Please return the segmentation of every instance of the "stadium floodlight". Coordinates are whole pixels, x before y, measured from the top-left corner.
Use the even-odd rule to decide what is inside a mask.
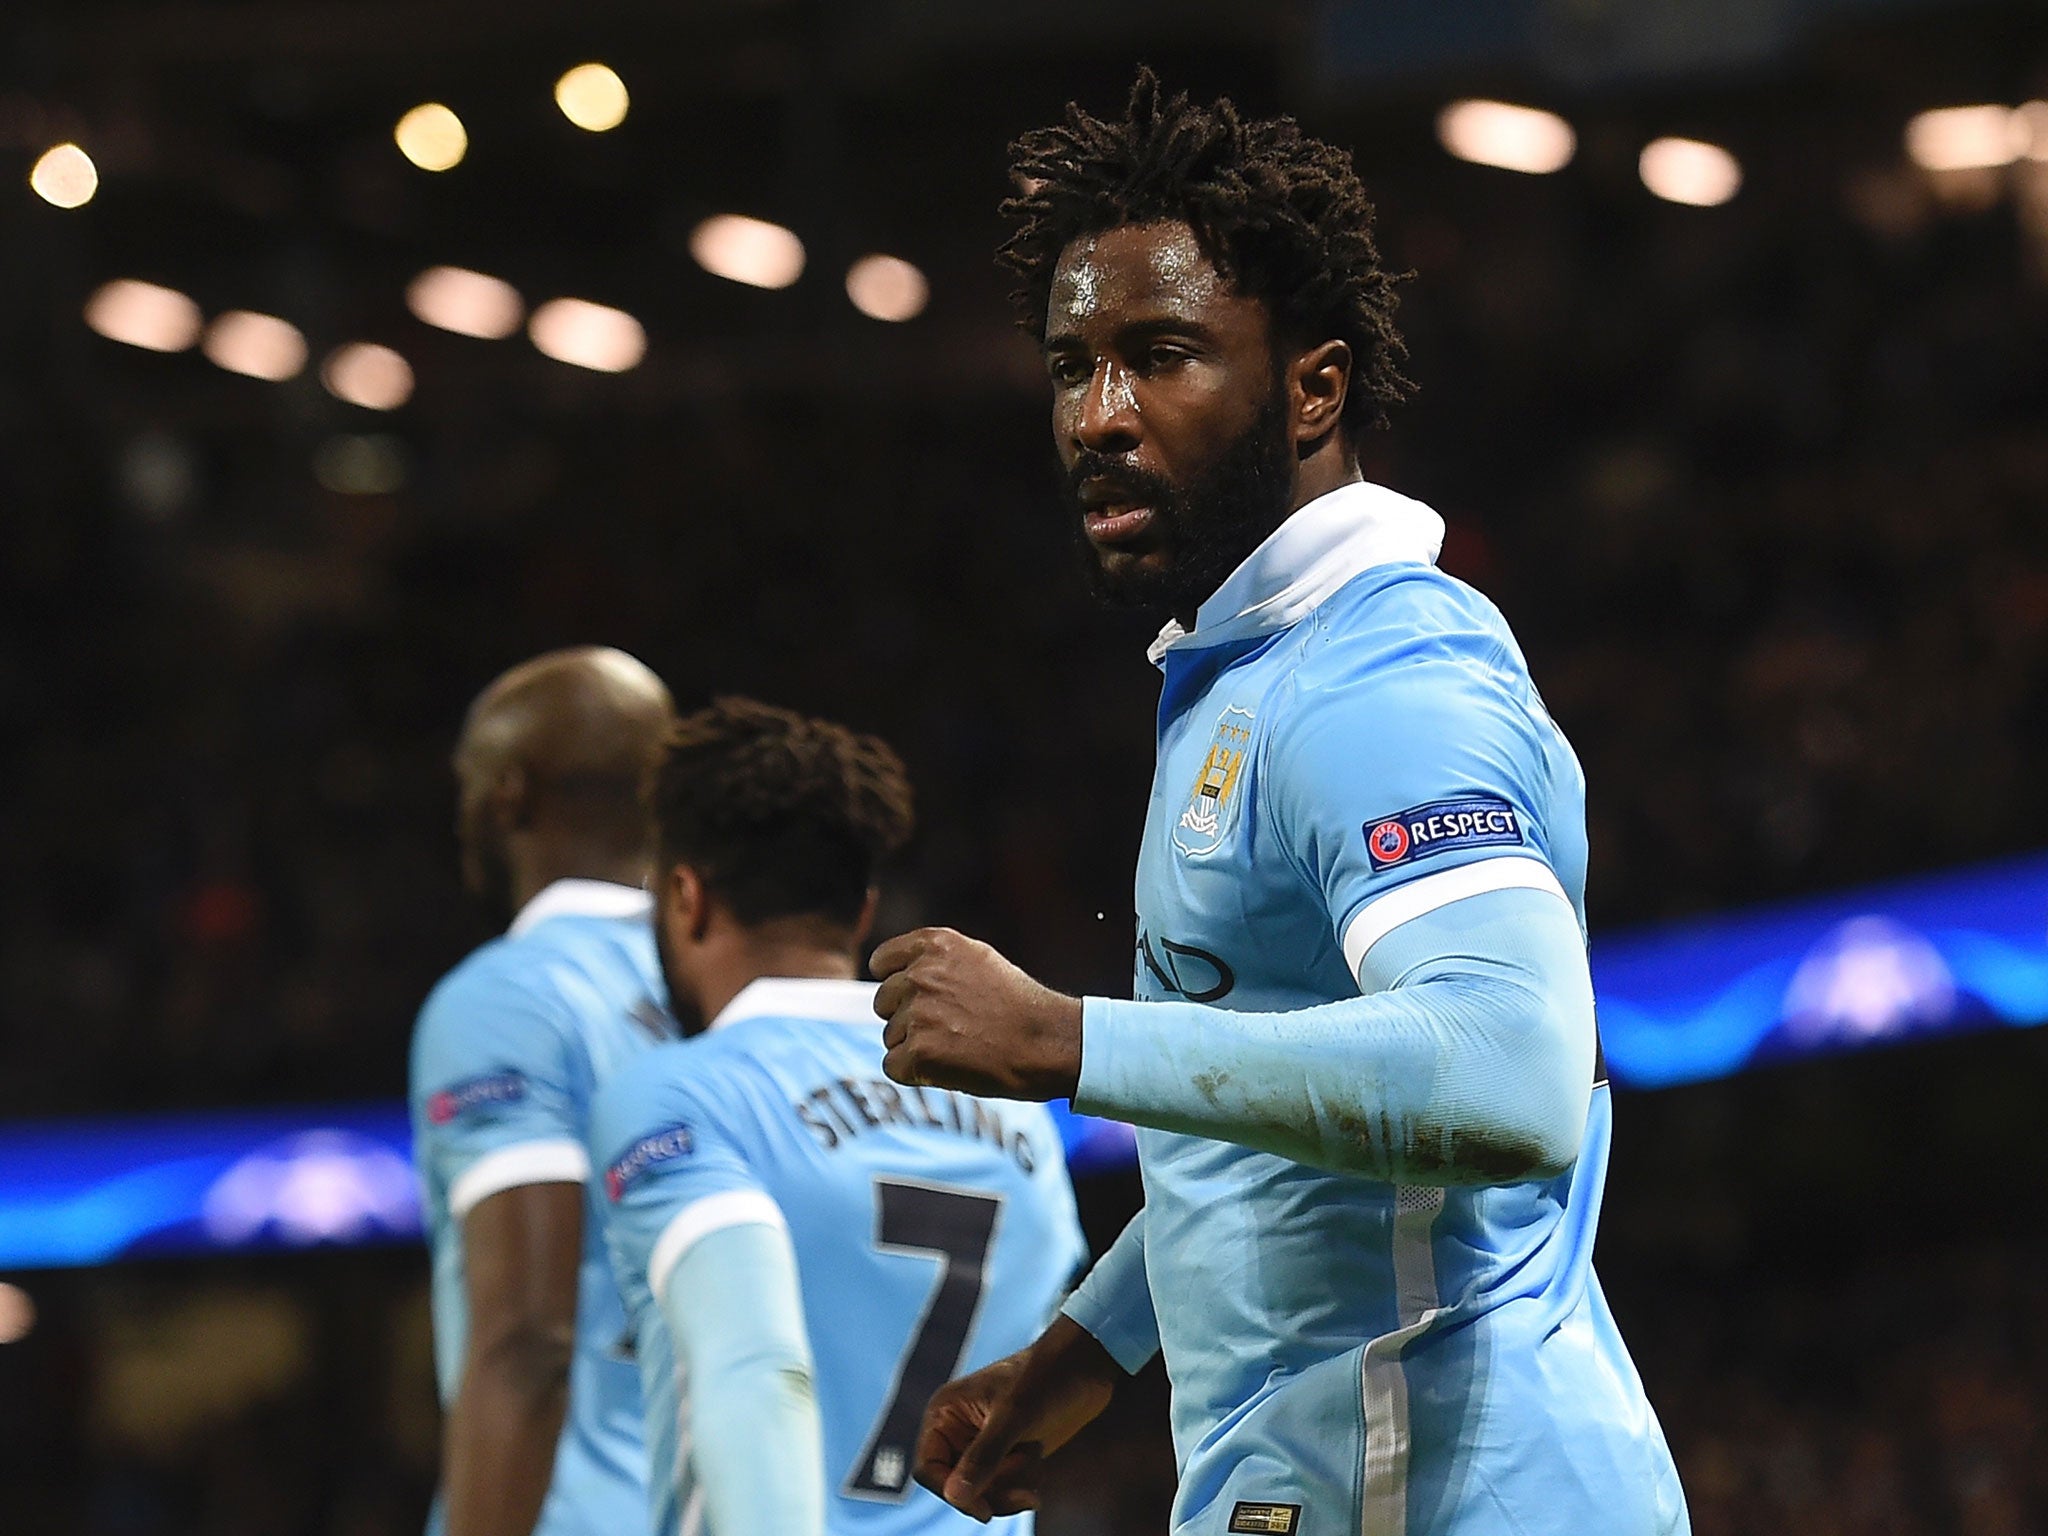
[[[394,139],[400,152],[414,165],[426,171],[443,172],[459,164],[467,153],[468,139],[465,127],[454,111],[441,103],[424,103],[405,113],[394,127]]]
[[[2021,153],[2032,162],[2048,162],[2048,100],[2035,99],[2028,101],[2014,110],[2014,119],[2026,139]]]
[[[414,391],[413,371],[403,356],[390,348],[373,343],[357,342],[344,345],[328,355],[322,367],[321,379],[328,391],[340,400],[369,410],[388,411],[404,405]]]
[[[690,235],[691,254],[706,271],[732,281],[766,289],[784,289],[796,281],[805,267],[805,250],[796,233],[781,225],[744,215],[719,214],[702,221]]]
[[[929,285],[922,271],[909,261],[883,254],[870,254],[855,261],[848,270],[845,285],[850,300],[861,313],[879,321],[902,322],[912,319],[923,311],[928,301]]]
[[[1664,200],[1689,206],[1712,207],[1726,203],[1739,191],[1743,178],[1740,164],[1728,150],[1708,142],[1676,137],[1662,137],[1646,145],[1639,158],[1639,174],[1647,189]]]
[[[537,307],[528,325],[529,336],[536,348],[555,360],[596,371],[615,373],[630,370],[643,360],[647,346],[645,331],[638,320],[624,311],[577,298],[559,298]]]
[[[625,86],[616,72],[604,64],[593,62],[577,66],[564,73],[556,83],[554,96],[559,109],[572,124],[589,132],[600,133],[617,127],[626,117],[631,102]]]
[[[1576,133],[1564,118],[1548,111],[1493,100],[1471,99],[1453,102],[1438,115],[1437,128],[1440,144],[1453,156],[1477,164],[1531,174],[1548,174],[1560,170],[1570,162],[1576,150]]]
[[[0,1345],[16,1343],[28,1336],[35,1326],[37,1311],[32,1298],[23,1288],[10,1283],[0,1283]]]
[[[237,309],[218,316],[207,329],[203,345],[204,355],[224,370],[276,383],[298,376],[307,360],[307,344],[299,329],[280,317]]]
[[[72,209],[82,206],[93,198],[99,185],[97,169],[87,152],[76,144],[67,142],[49,148],[36,160],[29,177],[30,186],[43,200],[59,208]]]
[[[199,340],[202,327],[202,313],[193,299],[174,289],[133,279],[117,279],[98,288],[88,301],[83,315],[89,327],[107,339],[150,350],[169,353],[186,350]]]
[[[420,321],[448,331],[479,339],[504,339],[518,330],[526,312],[523,300],[516,288],[501,279],[464,268],[439,265],[421,272],[407,288],[406,298],[409,309]]]
[[[1987,104],[1936,109],[1920,113],[1910,120],[1905,131],[1905,145],[1909,158],[1923,169],[1936,172],[1994,168],[2006,166],[2030,149],[2031,126],[2027,117],[2001,105]]]

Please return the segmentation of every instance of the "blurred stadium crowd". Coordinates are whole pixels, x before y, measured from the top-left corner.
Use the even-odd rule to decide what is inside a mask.
[[[1147,627],[1087,609],[1076,587],[1025,350],[997,388],[883,381],[856,393],[771,381],[682,410],[507,414],[421,401],[401,492],[281,496],[266,452],[169,429],[118,376],[155,362],[80,352],[15,319],[0,380],[0,714],[5,714],[0,1009],[11,1043],[0,1112],[13,1116],[396,1095],[413,1011],[435,975],[490,927],[456,892],[446,754],[470,692],[512,659],[573,640],[622,644],[668,675],[684,701],[731,689],[837,714],[896,741],[920,789],[924,830],[889,898],[884,924],[958,923],[1064,987],[1114,990],[1128,979],[1130,865],[1151,759]],[[1932,179],[1843,145],[1873,138],[1753,85],[1701,104],[1771,142],[1742,197],[1711,213],[1610,197],[1595,181],[1521,182],[1362,142],[1391,257],[1418,269],[1403,308],[1420,390],[1367,472],[1440,507],[1452,524],[1444,562],[1502,604],[1590,778],[1594,930],[2040,846],[2048,827],[2048,161]],[[1889,1143],[1876,1107],[1757,1141],[1806,1153],[1811,1181],[1763,1191],[1704,1154],[1680,1173],[1628,1159],[1687,1116],[1734,1136],[1762,1090],[1794,1120],[1793,1093],[1732,1084],[1620,1101],[1615,1200],[1601,1248],[1610,1291],[1687,1480],[1697,1530],[1717,1536],[2048,1533],[2048,1267],[2039,1218],[1977,1203],[1952,1221],[1941,1181],[1912,1187],[1909,1224],[1846,1149]],[[378,1534],[416,1529],[435,1456],[422,1276],[415,1254],[369,1253],[231,1267],[196,1298],[168,1271],[93,1274],[55,1293],[34,1365],[0,1358],[0,1471],[14,1531]],[[1073,1451],[1076,1497],[1047,1514],[1048,1536],[1115,1536],[1156,1529],[1170,1480],[1155,1382]],[[1764,1197],[1850,1211],[1773,1249],[1712,1239],[1717,1210]],[[1950,1116],[1973,1180],[2038,1165],[2025,1111]],[[2043,1087],[2038,1054],[1969,1057],[1973,1079]],[[1100,1237],[1132,1198],[1111,1183],[1088,1196]],[[115,1368],[106,1330],[134,1335]]]
[[[900,743],[924,798],[926,833],[893,897],[896,916],[983,930],[1067,985],[1114,987],[1126,972],[1129,863],[1150,762],[1148,626],[1090,610],[1076,591],[1035,395],[902,382],[860,398],[770,387],[668,413],[425,422],[410,485],[396,496],[279,495],[277,466],[242,445],[217,457],[137,421],[68,420],[37,400],[34,367],[8,372],[6,647],[14,880],[0,896],[0,1008],[65,1026],[1,1091],[9,1109],[45,1111],[365,1093],[391,1088],[415,1003],[441,964],[487,930],[454,891],[446,753],[469,693],[506,661],[548,645],[596,638],[637,650],[689,697],[736,689],[848,714]],[[1403,311],[1421,388],[1368,472],[1443,509],[1452,524],[1444,561],[1502,604],[1588,771],[1595,861],[1589,894],[1596,930],[2036,846],[2048,828],[2038,795],[2048,742],[2048,161],[1933,185],[1894,166],[1844,188],[1837,156],[1801,139],[1726,209],[1619,208],[1570,185],[1469,186],[1460,168],[1400,161],[1378,178],[1392,257],[1417,268]],[[179,498],[194,475],[208,486],[203,512]]]

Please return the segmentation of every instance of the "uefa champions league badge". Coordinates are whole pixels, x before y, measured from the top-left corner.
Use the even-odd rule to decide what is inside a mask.
[[[1363,825],[1363,833],[1370,866],[1375,873],[1436,854],[1471,847],[1525,844],[1525,838],[1517,811],[1503,798],[1485,795],[1467,795],[1423,804]]]
[[[426,1101],[426,1116],[430,1123],[438,1126],[445,1125],[472,1111],[511,1104],[524,1099],[527,1090],[524,1075],[510,1069],[464,1079],[433,1093]]]
[[[641,1138],[607,1169],[604,1178],[606,1192],[610,1202],[617,1203],[633,1179],[652,1165],[691,1154],[694,1144],[690,1128],[685,1124],[677,1124]]]
[[[1222,843],[1228,830],[1242,771],[1251,746],[1254,712],[1230,705],[1217,720],[1208,751],[1171,839],[1185,855],[1199,856],[1214,852]]]

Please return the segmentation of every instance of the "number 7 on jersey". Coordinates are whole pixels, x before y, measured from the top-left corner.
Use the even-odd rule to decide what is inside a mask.
[[[886,1403],[847,1481],[845,1491],[854,1496],[898,1502],[908,1494],[914,1448],[929,1399],[957,1373],[983,1295],[986,1261],[1003,1203],[999,1196],[942,1186],[878,1178],[874,1182],[876,1205],[876,1247],[882,1251],[929,1255],[939,1260],[938,1279],[898,1364]]]

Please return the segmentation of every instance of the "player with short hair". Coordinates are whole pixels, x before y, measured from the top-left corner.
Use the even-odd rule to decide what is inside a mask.
[[[954,1092],[901,1089],[884,1075],[870,984],[858,980],[857,950],[874,915],[876,868],[912,831],[911,793],[898,758],[882,741],[748,700],[726,699],[678,724],[655,786],[659,852],[656,929],[674,1014],[692,1040],[653,1051],[598,1094],[589,1140],[608,1195],[605,1231],[631,1316],[645,1384],[656,1536],[838,1536],[963,1530],[969,1522],[911,1481],[912,1458],[926,1400],[950,1375],[1021,1348],[1044,1326],[1085,1254],[1055,1123],[1039,1104],[985,1103]]]
[[[1040,1461],[1100,1410],[1123,1373],[1164,1352],[1180,1473],[1174,1532],[1378,1536],[1661,1536],[1688,1528],[1673,1462],[1590,1266],[1611,1125],[1584,943],[1584,781],[1497,609],[1434,565],[1445,526],[1429,508],[1361,479],[1356,443],[1404,392],[1392,286],[1371,239],[1371,207],[1345,153],[1278,121],[1165,95],[1148,71],[1115,122],[1079,110],[1016,146],[1007,256],[1052,379],[1054,431],[1098,588],[1173,616],[1150,653],[1163,672],[1156,777],[1138,865],[1135,1000],[1069,999],[1036,984],[988,947],[942,929],[903,935],[872,957],[896,1081],[1049,1100],[1138,1124],[1146,1204],[1035,1345],[939,1393],[927,1422],[918,1476],[976,1514],[1031,1500]]]
[[[475,950],[436,987],[421,1011],[411,1047],[411,1116],[431,1247],[437,1374],[446,1417],[441,1487],[431,1524],[451,1536],[614,1536],[646,1529],[646,1464],[637,1371],[620,1349],[627,1327],[595,1217],[584,1138],[594,1087],[658,1040],[671,1038],[648,921],[651,850],[640,790],[674,718],[668,689],[644,665],[615,649],[581,648],[547,653],[501,675],[470,707],[453,762],[461,790],[459,832],[466,884],[514,918],[507,933]]]

